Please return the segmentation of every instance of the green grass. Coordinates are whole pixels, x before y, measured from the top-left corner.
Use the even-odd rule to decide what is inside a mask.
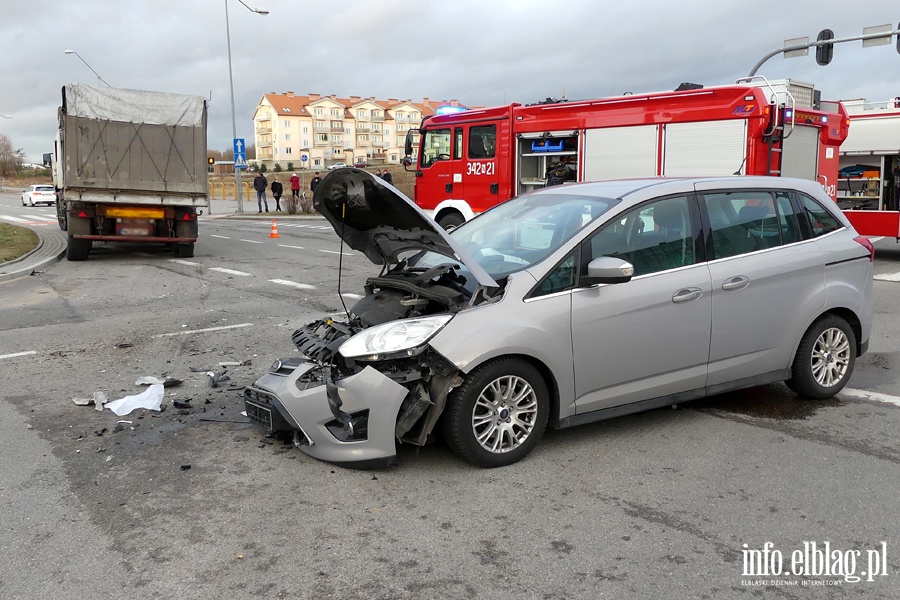
[[[25,228],[4,223],[0,223],[0,263],[10,261],[18,258],[35,249],[39,243],[39,238],[32,230]]]

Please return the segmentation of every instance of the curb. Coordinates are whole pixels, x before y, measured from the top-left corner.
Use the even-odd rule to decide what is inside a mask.
[[[38,229],[31,229],[39,236],[39,244],[34,250],[14,260],[0,264],[0,282],[32,274],[51,263],[59,261],[66,253],[67,235],[61,231],[49,231]]]

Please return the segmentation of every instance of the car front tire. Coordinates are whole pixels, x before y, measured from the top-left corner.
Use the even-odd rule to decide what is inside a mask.
[[[842,318],[835,315],[827,315],[814,322],[803,336],[793,362],[791,379],[785,382],[789,388],[803,396],[816,399],[831,398],[845,387],[854,369],[856,356],[856,336],[849,324]]]
[[[487,363],[475,369],[452,394],[444,420],[444,437],[454,452],[474,465],[491,468],[513,464],[528,455],[539,442],[548,421],[550,402],[546,383],[535,367],[522,359],[502,358]]]

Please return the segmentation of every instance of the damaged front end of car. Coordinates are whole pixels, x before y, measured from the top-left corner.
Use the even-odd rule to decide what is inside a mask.
[[[244,394],[248,417],[271,432],[288,432],[302,451],[321,460],[359,468],[380,468],[395,461],[397,442],[423,446],[429,439],[453,388],[463,382],[458,368],[429,345],[429,340],[450,324],[457,311],[498,300],[503,289],[466,256],[445,232],[396,189],[362,170],[344,169],[330,173],[318,187],[314,200],[317,209],[327,217],[344,242],[383,267],[380,274],[367,280],[364,297],[347,312],[346,320],[322,319],[301,327],[291,337],[301,356],[277,361]]]

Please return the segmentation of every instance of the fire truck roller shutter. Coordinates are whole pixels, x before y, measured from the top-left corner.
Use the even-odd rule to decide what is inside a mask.
[[[664,126],[664,146],[663,175],[668,177],[697,176],[723,176],[746,172],[746,159],[747,136],[746,122],[743,118],[715,121],[680,123],[669,123]]]
[[[589,181],[606,179],[652,177],[657,176],[657,125],[636,126],[590,129],[585,131],[584,154],[584,180]]]
[[[793,129],[791,134],[783,140],[781,176],[786,177],[794,177],[816,181],[818,172],[817,165],[819,151],[819,127],[797,125]],[[784,132],[791,131],[788,126]]]

